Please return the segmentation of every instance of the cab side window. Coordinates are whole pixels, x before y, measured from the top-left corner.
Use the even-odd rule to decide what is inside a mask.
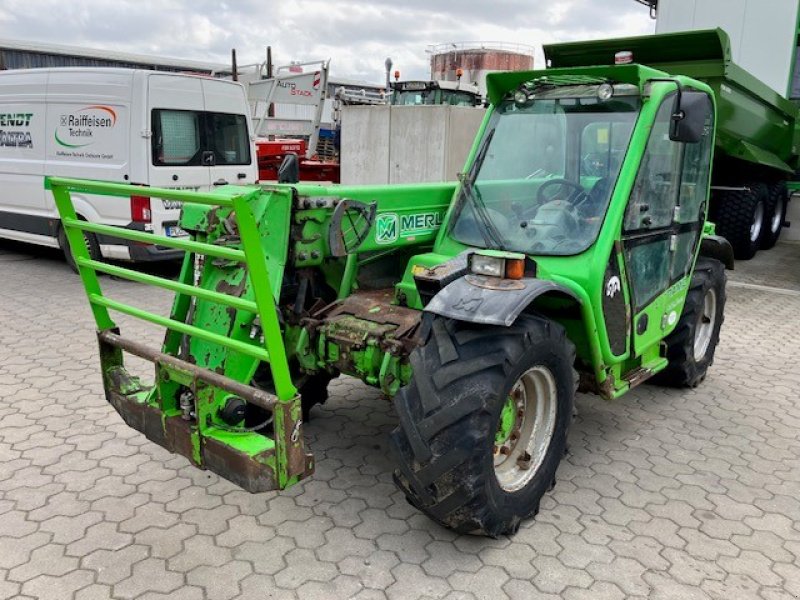
[[[676,227],[675,250],[673,256],[670,275],[671,282],[677,281],[686,275],[691,267],[695,249],[701,234],[701,228],[706,216],[708,187],[710,174],[709,166],[713,144],[713,109],[710,98],[707,102],[707,115],[702,140],[695,144],[685,144],[676,218]]]
[[[623,235],[625,242],[625,256],[632,287],[635,308],[638,312],[671,285],[684,277],[690,269],[700,237],[705,214],[713,135],[713,105],[707,97],[704,135],[699,143],[687,144],[672,141],[669,137],[671,116],[674,111],[675,93],[665,99],[658,111],[627,207],[623,225]]]
[[[681,145],[669,140],[669,127],[673,109],[674,95],[665,100],[658,112],[626,211],[624,226],[625,233],[649,230],[671,226],[675,202],[675,193],[680,175]]]

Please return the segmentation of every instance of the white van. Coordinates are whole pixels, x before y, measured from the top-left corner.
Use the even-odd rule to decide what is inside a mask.
[[[0,72],[0,237],[64,249],[66,245],[52,194],[44,189],[43,176],[60,176],[128,183],[158,187],[207,190],[216,185],[256,183],[257,163],[246,92],[240,83],[210,78],[153,71],[115,68],[53,68]],[[121,226],[169,236],[184,235],[177,226],[180,210],[179,203],[137,196],[126,199],[72,193],[73,201],[80,218],[91,222]],[[87,234],[87,245],[93,257],[140,261],[169,259],[181,256],[181,251]]]

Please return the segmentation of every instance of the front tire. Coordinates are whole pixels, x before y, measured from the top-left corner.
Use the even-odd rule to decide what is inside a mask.
[[[58,240],[59,246],[63,253],[67,264],[73,272],[77,273],[78,269],[76,264],[63,227],[60,227],[58,233]],[[90,232],[83,232],[85,242],[90,259],[95,260],[101,260],[102,256],[96,236]]]
[[[328,386],[333,377],[329,373],[321,372],[303,376],[298,386],[298,391],[301,397],[302,417],[304,422],[309,422],[311,417],[311,410],[314,406],[324,404],[329,397]]]
[[[510,327],[493,327],[428,316],[430,328],[426,343],[412,353],[413,379],[394,397],[400,423],[391,435],[391,448],[397,463],[395,482],[411,503],[438,523],[462,533],[477,533],[494,537],[516,532],[522,519],[536,514],[543,494],[554,484],[556,471],[566,447],[567,430],[572,418],[577,377],[573,368],[576,351],[560,325],[540,317],[523,315]]]
[[[696,387],[705,379],[708,368],[712,365],[724,317],[726,273],[722,263],[714,259],[699,257],[695,267],[681,317],[674,330],[666,339],[668,366],[653,377],[654,383],[671,387]]]

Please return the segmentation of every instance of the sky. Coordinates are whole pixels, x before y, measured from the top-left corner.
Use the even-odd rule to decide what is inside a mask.
[[[535,46],[536,65],[542,66],[541,43],[653,33],[654,25],[647,8],[632,0],[462,0],[453,3],[431,0],[372,0],[360,2],[349,0],[247,0],[223,2],[208,0],[138,0],[134,1],[72,0],[2,0],[0,7],[0,38],[45,42],[177,58],[229,63],[231,48],[236,48],[239,65],[264,62],[267,45],[272,46],[275,65],[291,62],[331,59],[331,76],[379,83],[384,80],[384,60],[390,56],[403,79],[428,78],[429,58],[425,51],[428,45],[464,41],[497,41]]]

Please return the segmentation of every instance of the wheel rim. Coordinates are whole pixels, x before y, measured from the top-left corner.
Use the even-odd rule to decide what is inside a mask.
[[[763,226],[764,218],[764,206],[763,202],[758,202],[755,209],[753,219],[750,230],[750,242],[756,242],[760,237]]]
[[[776,202],[770,225],[772,234],[774,234],[778,232],[782,226],[783,222],[784,199],[781,197],[779,197]]]
[[[524,373],[512,386],[503,408],[495,437],[494,456],[494,467],[495,475],[500,486],[504,491],[515,492],[525,487],[535,475],[542,464],[550,444],[555,427],[557,407],[557,388],[555,378],[549,369],[543,366],[535,366]]]
[[[705,356],[709,347],[715,326],[716,316],[717,297],[714,289],[710,287],[707,291],[704,298],[702,311],[699,317],[695,331],[694,350],[694,355],[695,361],[701,361]]]

